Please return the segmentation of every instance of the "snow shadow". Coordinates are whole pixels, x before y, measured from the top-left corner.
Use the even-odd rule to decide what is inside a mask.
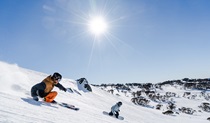
[[[22,100],[30,104],[37,106],[44,106],[42,105],[47,106],[49,106],[55,108],[59,108],[55,106],[54,106],[49,103],[38,101],[32,100],[34,99],[26,98],[21,98]]]
[[[28,103],[33,105],[40,106],[42,105],[42,102],[36,101],[32,99],[28,98],[21,98],[22,100]]]

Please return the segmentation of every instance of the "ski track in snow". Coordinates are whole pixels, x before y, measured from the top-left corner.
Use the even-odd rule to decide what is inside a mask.
[[[131,103],[130,98],[123,96],[116,96],[106,92],[98,88],[91,86],[94,92],[90,93],[85,93],[78,90],[76,82],[74,80],[66,79],[65,78],[60,82],[66,87],[70,87],[79,91],[82,95],[74,93],[69,93],[61,91],[55,87],[54,90],[58,92],[58,95],[55,100],[59,102],[65,102],[76,106],[80,108],[80,110],[76,111],[65,108],[55,104],[45,103],[32,101],[30,95],[30,90],[33,85],[39,82],[45,78],[48,74],[38,72],[21,68],[20,69],[17,65],[13,65],[2,62],[0,62],[0,68],[4,68],[0,70],[0,80],[1,84],[0,91],[0,122],[3,123],[68,123],[132,123],[179,123],[177,122],[186,123],[210,123],[205,119],[210,116],[209,113],[204,112],[193,115],[182,114],[178,115],[163,115],[161,111],[153,109],[135,105]],[[112,105],[121,100],[124,103],[120,109],[120,115],[124,117],[124,120],[119,120],[105,115],[101,112],[105,111],[109,112]],[[183,105],[194,106],[200,104],[196,101],[190,101],[186,99],[177,99],[177,104]]]

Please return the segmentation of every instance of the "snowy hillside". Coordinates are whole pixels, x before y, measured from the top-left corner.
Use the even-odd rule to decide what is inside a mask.
[[[170,115],[165,115],[161,113],[167,109],[165,108],[158,110],[151,108],[157,104],[157,102],[151,102],[149,103],[151,107],[140,106],[135,104],[131,102],[131,93],[127,95],[124,93],[118,92],[119,96],[115,94],[111,94],[97,87],[91,86],[93,91],[91,92],[85,92],[78,90],[76,81],[70,79],[64,78],[60,83],[66,87],[70,87],[78,91],[82,94],[63,92],[56,88],[53,89],[59,92],[55,100],[59,102],[65,102],[76,106],[81,109],[78,111],[71,110],[54,104],[36,102],[31,99],[30,94],[30,90],[33,85],[43,80],[48,74],[38,72],[18,67],[17,65],[0,62],[0,80],[1,84],[0,89],[0,122],[5,123],[48,123],[115,123],[175,123],[179,122],[186,123],[208,123],[210,122],[206,119],[210,116],[208,112],[203,111],[197,112],[202,109],[197,107],[203,102],[209,102],[201,97],[193,99],[189,99],[182,97],[184,90],[171,86],[166,86],[161,90],[159,90],[160,94],[167,91],[174,92],[178,93],[178,96],[174,98],[173,102],[174,101],[178,107],[191,107],[197,111],[191,115],[183,113],[176,114]],[[110,111],[110,107],[120,100],[124,103],[121,108],[120,115],[126,119],[120,120],[102,114],[102,111]],[[195,91],[190,91],[197,94],[201,92]],[[137,88],[133,88],[133,91],[139,89]]]

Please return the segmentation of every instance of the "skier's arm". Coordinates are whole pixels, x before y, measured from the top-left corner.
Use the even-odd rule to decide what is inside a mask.
[[[59,83],[55,85],[57,87],[61,90],[65,91],[65,93],[67,89],[64,87]]]

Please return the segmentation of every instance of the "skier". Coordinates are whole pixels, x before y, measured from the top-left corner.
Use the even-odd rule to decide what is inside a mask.
[[[38,96],[45,99],[44,100],[44,101],[52,103],[58,103],[53,99],[57,96],[57,92],[56,91],[52,91],[52,90],[54,87],[55,86],[59,88],[59,89],[65,91],[65,92],[68,90],[59,83],[62,78],[61,74],[60,74],[56,72],[52,75],[50,75],[42,81],[42,82],[35,85],[31,88],[31,96],[32,96],[34,100],[39,101]]]
[[[117,103],[111,107],[111,112],[108,114],[111,116],[113,116],[113,113],[117,119],[119,115],[119,110],[120,112],[119,108],[121,107],[122,103],[123,102],[119,102]]]

